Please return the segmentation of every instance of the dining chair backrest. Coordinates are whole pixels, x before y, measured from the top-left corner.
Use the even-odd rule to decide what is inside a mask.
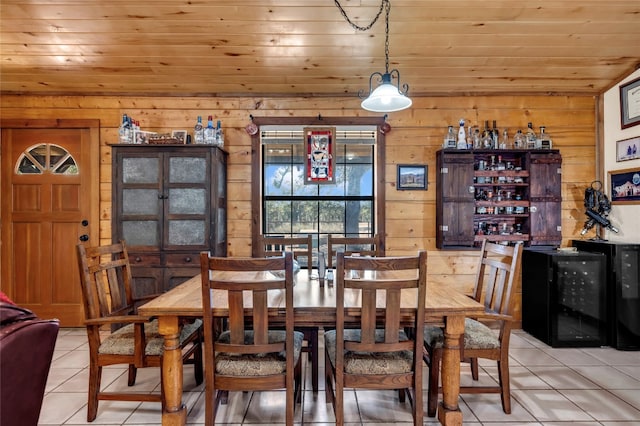
[[[293,340],[290,345],[281,342],[272,345],[268,344],[269,319],[268,292],[272,290],[284,290],[285,302],[285,325],[287,333],[293,339],[293,268],[291,251],[278,257],[252,258],[211,257],[204,251],[201,255],[201,267],[205,336],[205,346],[212,341],[213,335],[207,335],[213,331],[213,315],[206,315],[214,307],[211,298],[211,290],[219,289],[227,291],[229,313],[228,320],[228,329],[230,336],[230,344],[215,343],[214,352],[223,351],[229,353],[253,353],[280,352],[293,347]],[[254,334],[254,342],[247,344],[244,338],[245,330],[252,330]],[[252,297],[246,298],[244,292],[250,293]],[[252,324],[248,329],[247,324]]]
[[[133,313],[135,307],[132,289],[132,278],[127,248],[124,242],[120,241],[114,244],[90,247],[81,244],[77,245],[85,316],[87,320],[110,316],[127,315]]]
[[[376,234],[372,237],[350,237],[336,236],[329,234],[328,237],[328,267],[331,268],[335,267],[333,259],[336,257],[337,252],[342,252],[348,256],[355,254],[358,254],[362,256],[384,256],[384,252],[382,248],[379,234]]]
[[[284,251],[292,251],[293,257],[300,263],[304,258],[304,265],[310,270],[313,266],[313,243],[312,234],[304,236],[289,237],[283,236],[259,236],[257,257],[264,257],[281,256]]]
[[[515,288],[520,272],[521,258],[523,247],[522,243],[511,245],[498,244],[483,240],[473,295],[474,299],[485,305],[485,311],[487,312],[505,315],[512,315],[515,307]]]
[[[421,250],[417,256],[405,257],[361,257],[347,256],[342,252],[337,253],[337,284],[336,301],[337,359],[339,360],[343,351],[388,352],[403,350],[418,350],[421,355],[423,343],[421,339],[404,342],[398,342],[398,331],[402,329],[401,319],[402,291],[406,289],[418,289],[411,299],[415,303],[414,317],[416,327],[424,325],[424,313],[426,289],[426,252]],[[344,348],[340,349],[344,328],[346,312],[345,303],[345,292],[348,288],[361,292],[361,315],[356,319],[362,335],[362,342],[344,342]],[[378,314],[380,309],[384,309],[384,318],[382,322],[385,332],[385,343],[375,343],[375,333],[379,325]],[[385,301],[381,307],[380,300]]]

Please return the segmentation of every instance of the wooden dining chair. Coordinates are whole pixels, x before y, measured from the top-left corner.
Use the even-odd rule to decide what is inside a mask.
[[[278,236],[259,236],[257,257],[264,257],[281,256],[284,251],[291,251],[294,259],[299,260],[304,257],[307,274],[310,275],[313,268],[313,245],[312,234],[305,236],[292,237]],[[312,388],[313,392],[318,392],[318,380],[319,370],[318,366],[319,352],[318,343],[319,327],[315,327],[307,326],[303,327],[297,326],[296,329],[304,334],[304,339],[307,343],[303,348],[303,352],[308,353],[312,373]]]
[[[304,265],[307,269],[309,273],[313,267],[313,243],[312,234],[305,236],[290,237],[282,236],[269,236],[259,235],[257,257],[263,257],[280,256],[285,251],[292,251],[294,259],[301,263],[301,260],[304,259]]]
[[[473,299],[485,305],[485,312],[482,316],[465,319],[465,329],[461,344],[461,361],[471,363],[472,380],[478,380],[478,358],[488,359],[497,361],[499,381],[498,386],[460,386],[460,393],[500,393],[503,410],[506,414],[511,414],[509,368],[509,347],[510,333],[515,323],[514,314],[515,291],[521,267],[522,243],[517,243],[512,247],[483,240],[476,277]],[[439,383],[439,374],[443,351],[443,331],[441,327],[428,325],[424,327],[424,359],[428,367],[429,383],[427,402],[427,412],[432,418],[436,413],[438,394],[441,390]]]
[[[213,426],[219,401],[229,391],[256,391],[286,388],[286,425],[293,425],[295,402],[299,400],[301,387],[301,354],[303,334],[294,330],[293,287],[293,253],[287,252],[279,257],[259,258],[232,258],[210,257],[206,251],[200,254],[201,267],[205,352],[205,376],[206,390],[205,425]],[[216,337],[214,333],[213,310],[219,309],[212,297],[212,290],[223,290],[227,291],[228,315],[228,329]],[[284,312],[285,330],[273,328],[273,319],[283,320],[271,314],[269,308],[270,295],[281,300],[284,295]]]
[[[152,401],[163,402],[163,394],[144,392],[109,392],[101,390],[102,367],[121,363],[128,365],[128,386],[135,385],[137,368],[150,367],[161,367],[161,358],[163,353],[164,339],[158,332],[158,322],[148,317],[137,315],[136,308],[151,297],[136,300],[133,296],[132,281],[128,254],[125,241],[109,245],[88,247],[82,244],[77,244],[77,254],[80,274],[90,359],[87,419],[90,423],[97,417],[98,400]],[[183,362],[194,363],[196,384],[200,384],[203,380],[202,347],[202,321],[197,319],[189,323],[185,322],[181,328],[179,343],[183,350]]]
[[[336,329],[325,332],[325,364],[326,380],[325,389],[327,402],[332,402],[338,426],[344,424],[344,410],[343,393],[345,388],[408,390],[413,409],[414,425],[422,425],[423,413],[422,380],[422,363],[423,341],[420,335],[408,335],[402,328],[409,315],[412,319],[409,325],[415,329],[424,325],[426,288],[426,269],[427,253],[421,250],[416,257],[356,257],[346,256],[341,252],[337,253],[336,298]],[[360,304],[360,315],[354,314],[354,304]],[[344,329],[347,322],[356,324],[354,328]],[[358,278],[353,278],[353,271],[358,271]]]
[[[335,258],[338,251],[342,251],[348,256],[356,253],[363,256],[384,256],[384,252],[381,245],[380,237],[377,233],[372,237],[351,237],[335,236],[329,233],[328,238],[328,267],[333,269],[334,265],[333,259]]]

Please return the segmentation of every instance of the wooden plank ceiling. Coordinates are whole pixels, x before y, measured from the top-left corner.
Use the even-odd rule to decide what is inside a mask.
[[[50,94],[200,95],[219,96],[311,95],[316,96],[354,95],[368,88],[369,75],[375,71],[384,72],[384,15],[368,32],[355,31],[345,20],[332,0],[156,0],[152,1],[106,0],[2,0],[0,24],[0,89],[1,93]],[[570,93],[597,94],[611,87],[640,64],[640,0],[392,0],[390,19],[390,68],[398,68],[403,83],[409,83],[409,95],[536,93]],[[380,0],[340,0],[352,21],[365,26],[379,10]]]

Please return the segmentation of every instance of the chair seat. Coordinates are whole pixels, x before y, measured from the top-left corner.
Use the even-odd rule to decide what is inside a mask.
[[[413,351],[382,352],[357,352],[347,351],[344,356],[345,372],[349,374],[394,374],[411,373],[413,366]],[[325,344],[331,363],[335,366],[336,352],[336,330],[325,331]],[[344,329],[344,336],[345,340],[356,341],[361,341],[361,334],[360,330]],[[377,342],[384,342],[384,330],[376,330],[375,337]],[[399,341],[405,341],[409,339],[403,330],[399,330]]]
[[[495,331],[478,321],[470,318],[465,318],[464,345],[465,349],[496,349],[500,347],[500,342]],[[424,341],[430,346],[436,348],[442,348],[444,339],[442,327],[433,326],[424,326]]]
[[[216,370],[216,374],[231,376],[265,376],[279,374],[283,374],[286,370],[286,362],[285,351],[277,353],[251,354],[230,354],[223,352],[217,352],[215,356]],[[298,364],[304,338],[304,334],[296,331],[294,334],[294,365]],[[276,343],[285,341],[287,333],[283,330],[275,330],[268,333],[268,339],[269,343]],[[221,334],[217,340],[218,343],[230,343],[230,333],[226,331]],[[254,331],[245,331],[245,344],[252,344],[254,337]]]
[[[112,333],[112,334],[104,338],[100,345],[99,350],[99,354],[122,355],[134,355],[134,324],[129,324]],[[163,353],[164,337],[158,333],[158,321],[154,320],[144,325],[145,333],[145,337],[147,344],[145,350],[145,355],[150,356],[159,356]],[[197,319],[190,323],[184,324],[180,336],[180,345],[184,344],[202,325],[202,320]]]

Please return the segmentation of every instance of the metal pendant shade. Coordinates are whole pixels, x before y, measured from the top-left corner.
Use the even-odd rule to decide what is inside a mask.
[[[380,6],[379,12],[369,25],[365,27],[361,27],[353,23],[346,14],[346,13],[337,0],[335,0],[336,5],[338,6],[343,16],[351,26],[360,31],[365,31],[372,28],[384,9],[385,15],[385,73],[376,72],[372,73],[369,80],[369,95],[361,102],[361,107],[366,110],[374,112],[393,112],[403,110],[410,107],[412,103],[411,99],[407,97],[408,87],[406,83],[402,85],[402,90],[400,83],[400,72],[396,69],[389,71],[389,26],[390,0],[382,0]],[[380,85],[374,89],[374,81]],[[364,99],[362,91],[358,95]]]

